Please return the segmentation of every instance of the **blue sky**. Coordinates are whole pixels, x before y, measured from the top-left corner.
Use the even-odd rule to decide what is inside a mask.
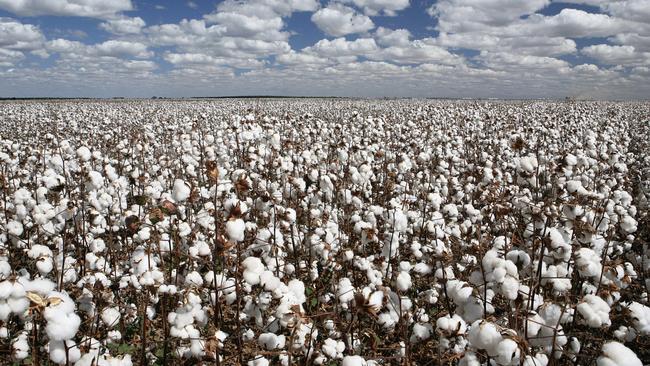
[[[228,0],[224,1],[82,0],[0,0],[0,97],[48,96],[129,97],[167,96],[174,97],[236,95],[300,95],[444,97],[560,98],[568,95],[605,99],[648,99],[650,89],[650,0],[569,0],[560,3],[547,0],[331,0]]]

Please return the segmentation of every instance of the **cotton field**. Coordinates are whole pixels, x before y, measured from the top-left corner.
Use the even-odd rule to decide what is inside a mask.
[[[411,100],[248,100],[202,101],[70,101],[2,102],[0,109],[0,360],[6,365],[344,365],[568,365],[635,366],[650,362],[650,215],[650,103],[576,102],[466,102]]]

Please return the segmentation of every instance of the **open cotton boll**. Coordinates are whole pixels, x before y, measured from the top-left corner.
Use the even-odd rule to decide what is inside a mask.
[[[572,180],[567,182],[566,183],[566,187],[568,192],[571,193],[576,193],[582,195],[587,195],[590,193],[583,186],[580,180]]]
[[[324,342],[322,349],[323,353],[330,359],[338,359],[342,358],[342,354],[345,350],[345,346],[344,342],[335,340],[328,337]]]
[[[200,274],[200,273],[196,271],[192,271],[186,276],[185,281],[186,285],[195,286],[195,287],[199,287],[203,286],[203,279]]]
[[[602,354],[596,361],[597,366],[643,366],[641,361],[633,351],[622,344],[614,341],[611,341],[604,344],[602,348]]]
[[[43,316],[47,321],[46,332],[50,340],[58,341],[69,340],[73,338],[77,332],[81,322],[81,320],[78,315],[74,313],[75,307],[75,302],[65,293],[64,293],[54,291],[49,294],[47,298],[57,298],[61,300],[61,302],[55,305],[51,304],[44,309]]]
[[[627,307],[630,311],[630,315],[633,321],[634,327],[640,334],[646,335],[650,335],[650,307],[641,304],[637,302],[633,302]]]
[[[407,230],[408,226],[408,220],[406,215],[400,210],[395,210],[391,216],[390,221],[393,225],[394,229],[399,232],[404,232]]]
[[[628,234],[631,234],[637,231],[637,221],[629,215],[625,215],[620,221],[620,226],[623,231]]]
[[[266,350],[270,350],[281,349],[285,347],[285,342],[286,340],[285,335],[278,335],[268,332],[270,333],[263,333],[259,335],[258,340],[258,344]]]
[[[599,255],[591,249],[587,248],[580,248],[576,253],[576,266],[581,276],[588,277],[593,277],[595,278],[600,277],[602,268],[600,255]]]
[[[423,324],[417,323],[413,325],[412,333],[410,339],[410,343],[417,343],[429,339],[432,333],[433,333],[433,329],[432,325],[427,323]]]
[[[19,222],[14,220],[7,222],[6,228],[7,232],[11,235],[18,237],[22,236],[23,230],[23,225]]]
[[[69,364],[77,362],[81,357],[81,353],[75,342],[71,340],[65,341],[53,341],[55,340],[49,342],[49,350],[50,360],[55,363],[61,365]]]
[[[240,242],[244,240],[245,236],[245,231],[246,227],[245,222],[241,219],[235,219],[233,220],[229,220],[226,224],[226,232],[228,237],[231,241]]]
[[[104,324],[109,327],[116,327],[119,322],[121,315],[118,307],[108,307],[103,310],[101,314],[101,318]]]
[[[408,291],[408,290],[411,286],[411,277],[408,272],[404,271],[400,271],[395,281],[396,286],[398,290],[403,292]]]
[[[519,365],[520,349],[518,344],[513,340],[509,338],[505,338],[497,345],[496,352],[496,360],[499,365]]]
[[[252,286],[256,285],[260,283],[260,276],[265,271],[265,267],[260,258],[254,257],[247,257],[242,263],[244,268],[243,277],[248,284]]]
[[[269,366],[270,364],[268,360],[265,357],[261,356],[257,356],[256,358],[250,361],[248,361],[247,365],[250,366]]]
[[[88,161],[90,160],[92,156],[91,152],[89,148],[85,146],[81,146],[76,150],[76,154],[78,158],[82,161]]]
[[[460,335],[464,334],[467,330],[467,326],[465,322],[457,313],[452,316],[446,315],[442,317],[437,319],[436,324],[437,331],[446,336],[455,335]]]
[[[12,341],[13,357],[18,360],[22,360],[28,357],[30,348],[29,345],[28,335],[27,331],[23,331]]]
[[[341,366],[367,366],[368,364],[366,360],[362,357],[360,356],[354,355],[352,356],[345,356],[341,362]]]
[[[491,356],[496,356],[497,352],[497,347],[503,338],[501,335],[499,330],[495,324],[482,320],[476,320],[471,326],[467,338],[471,345],[478,349],[486,350]]]
[[[595,295],[590,294],[584,296],[583,301],[577,305],[577,310],[582,316],[587,325],[591,327],[598,328],[607,325],[607,326],[611,324],[609,317],[610,307],[603,299]]]
[[[190,196],[191,190],[190,188],[184,181],[180,179],[176,179],[173,186],[172,195],[173,199],[177,202],[182,202],[186,200]]]
[[[549,361],[547,356],[542,353],[538,353],[534,356],[530,355],[528,355],[524,358],[523,365],[521,366],[547,366]]]
[[[538,162],[536,157],[534,156],[526,156],[518,158],[517,157],[516,162],[517,168],[531,174],[535,172],[538,166]]]
[[[347,303],[354,299],[355,290],[351,283],[350,279],[345,277],[340,279],[338,284],[336,293],[338,298],[341,303]]]

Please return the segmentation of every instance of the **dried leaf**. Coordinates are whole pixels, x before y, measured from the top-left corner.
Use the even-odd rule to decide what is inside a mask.
[[[63,302],[64,301],[60,298],[56,297],[50,297],[52,298],[48,298],[46,302],[47,302],[47,305],[45,306],[51,306],[49,305],[55,306]]]
[[[42,297],[38,294],[34,292],[28,291],[26,294],[27,297],[30,301],[38,306],[46,306],[46,305]]]

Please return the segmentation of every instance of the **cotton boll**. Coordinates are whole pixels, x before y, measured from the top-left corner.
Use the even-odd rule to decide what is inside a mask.
[[[410,338],[410,343],[415,343],[429,339],[432,333],[433,329],[431,324],[423,324],[417,323],[413,325],[412,334]]]
[[[341,362],[341,366],[367,366],[367,362],[366,361],[363,357],[354,355],[355,356],[345,356]]]
[[[91,152],[89,148],[85,146],[80,146],[76,151],[76,153],[78,157],[81,161],[89,161],[91,158]]]
[[[437,331],[444,336],[452,336],[465,334],[467,327],[465,322],[457,313],[452,316],[446,315],[442,317],[437,319],[436,324]]]
[[[285,344],[285,336],[281,335],[279,336],[273,333],[261,333],[258,338],[258,344],[266,350],[271,350],[280,349],[284,348]]]
[[[408,290],[411,286],[411,277],[408,272],[404,271],[400,271],[395,281],[397,289],[403,292],[408,291]]]
[[[50,360],[55,363],[60,365],[64,365],[67,363],[75,363],[80,359],[81,355],[79,348],[76,345],[74,341],[69,340],[67,341],[49,341],[49,350]]]
[[[20,222],[12,220],[11,222],[10,220],[6,226],[6,229],[9,234],[14,236],[19,237],[22,235],[23,231],[23,226]]]
[[[634,352],[619,342],[611,341],[604,344],[602,348],[602,354],[596,361],[597,366],[643,366],[642,363]]]
[[[182,180],[177,178],[174,182],[172,194],[173,199],[177,202],[182,202],[186,200],[190,196],[191,190],[189,186]]]
[[[646,335],[650,335],[650,307],[641,304],[637,302],[633,302],[627,307],[630,311],[630,315],[633,321],[634,327],[640,334]]]
[[[507,299],[511,300],[515,300],[518,296],[519,285],[519,281],[511,276],[506,277],[501,285],[501,291]]]
[[[497,346],[497,353],[496,358],[497,362],[501,365],[518,365],[519,363],[520,352],[519,345],[513,340],[509,338],[504,338]]]
[[[341,303],[345,303],[349,302],[354,299],[354,294],[355,290],[351,283],[351,281],[347,278],[343,278],[339,280],[337,292],[337,297]]]
[[[255,257],[247,257],[242,263],[244,268],[243,277],[248,284],[252,286],[256,285],[260,283],[260,277],[263,272],[265,268],[262,262],[259,258]]]
[[[59,304],[46,307],[43,313],[44,317],[47,321],[46,332],[50,340],[59,341],[68,340],[72,339],[77,332],[81,322],[81,320],[78,315],[74,313],[75,305],[74,301],[65,293],[53,292],[47,298],[58,298],[62,300]]]
[[[231,241],[240,242],[244,240],[245,236],[245,231],[246,227],[245,222],[241,219],[236,219],[234,220],[229,220],[226,224],[226,232],[228,237]]]
[[[13,354],[14,357],[19,360],[22,360],[28,357],[30,349],[29,344],[28,335],[27,331],[23,331],[15,338],[12,344]]]
[[[459,366],[480,366],[482,365],[477,356],[474,352],[468,351],[463,356],[460,360],[459,362]]]
[[[323,352],[328,358],[333,359],[342,358],[342,354],[345,349],[345,345],[342,341],[338,341],[328,338],[324,342],[322,349]]]
[[[186,276],[185,281],[186,285],[195,286],[195,287],[199,287],[203,286],[203,279],[200,274],[196,271],[192,271]]]
[[[485,349],[491,356],[496,356],[497,352],[497,346],[501,341],[503,339],[495,324],[481,320],[476,320],[471,326],[468,335],[468,340],[472,345],[478,349]]]
[[[587,325],[591,327],[598,328],[607,325],[607,326],[611,324],[609,317],[610,307],[603,299],[595,295],[588,294],[590,295],[585,295],[582,302],[577,305],[577,310],[582,316]]]
[[[250,361],[248,361],[247,365],[250,366],[269,366],[270,364],[268,360],[265,357],[261,356],[257,356],[256,358]]]
[[[103,310],[101,314],[101,318],[105,325],[111,328],[116,327],[119,322],[121,315],[119,309],[116,307],[108,307]]]
[[[543,353],[539,353],[534,356],[528,355],[524,358],[523,365],[524,366],[547,366],[549,361],[547,356]]]
[[[587,248],[580,248],[576,253],[576,266],[581,276],[588,277],[596,278],[600,277],[602,267],[601,263],[601,259],[599,255],[591,249]]]
[[[637,231],[637,221],[632,218],[631,216],[627,215],[620,220],[620,226],[623,231],[628,234],[629,234],[633,233]]]

